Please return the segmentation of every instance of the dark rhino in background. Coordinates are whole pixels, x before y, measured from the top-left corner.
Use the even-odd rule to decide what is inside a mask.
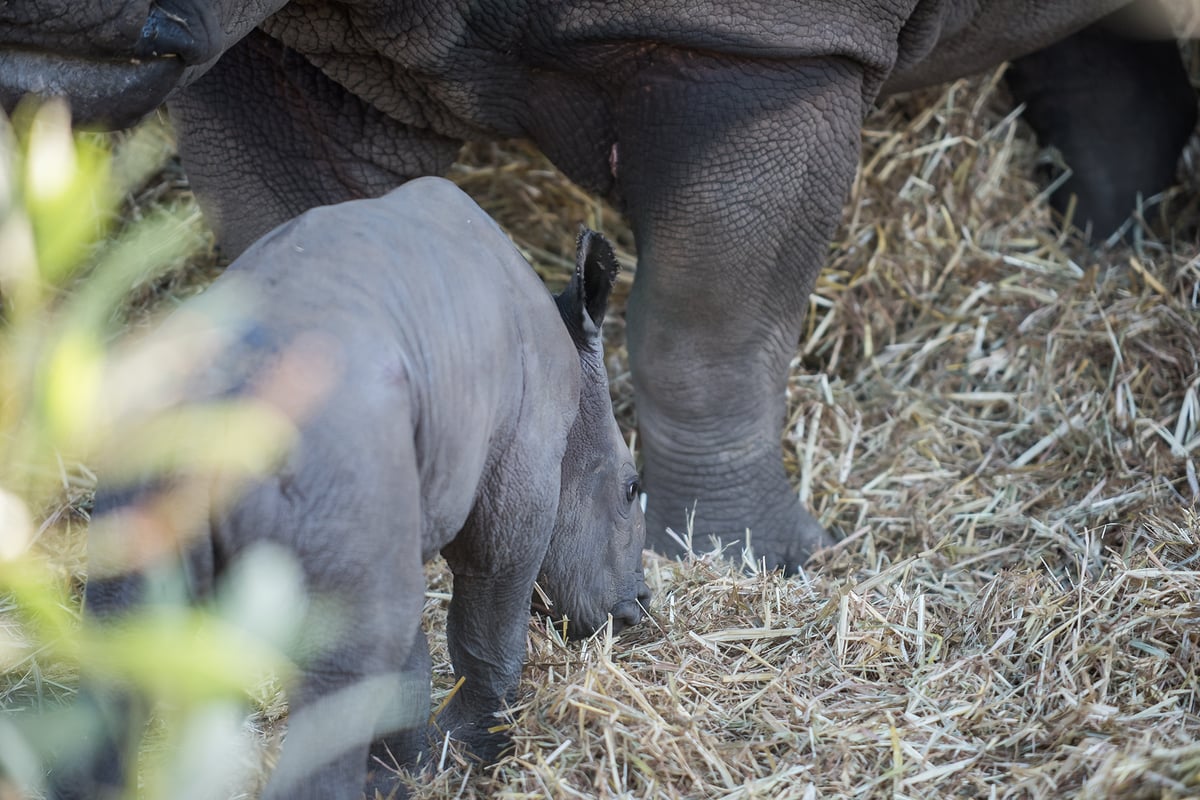
[[[381,197],[313,209],[254,244],[218,279],[258,298],[244,331],[186,393],[201,398],[238,396],[273,369],[296,342],[318,343],[332,369],[327,388],[299,424],[297,441],[280,465],[223,509],[214,499],[187,554],[188,583],[196,597],[205,597],[219,574],[255,544],[273,543],[297,557],[309,596],[335,602],[336,617],[306,621],[317,644],[288,693],[291,712],[281,758],[264,798],[353,798],[363,790],[372,738],[382,734],[382,750],[411,765],[423,750],[430,707],[430,655],[420,625],[425,586],[422,564],[441,552],[455,575],[447,620],[448,646],[461,687],[437,719],[437,731],[449,732],[485,760],[493,759],[506,741],[494,714],[513,701],[523,662],[535,579],[575,636],[589,635],[612,621],[614,631],[641,621],[647,594],[640,562],[645,534],[636,469],[612,413],[599,329],[618,267],[607,242],[594,232],[581,233],[576,274],[554,303],[535,273],[491,219],[451,182],[427,177]],[[92,764],[51,775],[53,798],[125,797],[123,756],[137,737],[139,714],[127,691],[85,679],[81,700],[115,710],[118,720],[94,748]],[[138,571],[100,577],[86,586],[85,613],[107,625],[147,599],[148,579]],[[95,517],[110,515],[107,536],[130,537],[139,492],[99,493]],[[367,796],[392,789],[379,769]]]
[[[808,299],[856,169],[862,116],[881,93],[945,81],[1016,57],[1013,87],[1040,136],[1061,148],[1076,174],[1054,200],[1061,208],[1072,190],[1080,197],[1075,218],[1106,232],[1127,217],[1137,193],[1151,195],[1170,182],[1179,151],[1194,123],[1196,102],[1172,41],[1141,40],[1139,27],[1116,15],[1130,0],[695,0],[486,0],[233,2],[229,0],[38,0],[0,4],[0,100],[11,106],[24,91],[67,94],[81,121],[126,125],[167,99],[190,180],[231,255],[274,226],[311,206],[384,192],[402,181],[447,170],[463,140],[502,136],[531,138],[573,181],[609,197],[628,213],[637,242],[639,269],[628,307],[628,340],[644,462],[649,542],[662,552],[677,551],[665,528],[683,531],[686,511],[695,506],[694,533],[740,544],[749,529],[756,556],[792,570],[830,539],[790,489],[780,449],[786,369],[800,336]],[[1145,0],[1134,11],[1155,11]]]

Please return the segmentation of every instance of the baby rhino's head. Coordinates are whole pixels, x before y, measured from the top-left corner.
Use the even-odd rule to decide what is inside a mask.
[[[554,619],[567,619],[567,633],[574,637],[588,636],[605,625],[612,615],[614,632],[642,620],[649,595],[644,582],[641,559],[645,536],[638,475],[629,450],[615,422],[604,361],[601,327],[611,289],[619,268],[610,245],[600,234],[585,229],[579,236],[575,275],[556,301],[579,354],[581,374],[578,416],[569,434],[562,467],[559,507],[554,533],[539,575],[539,584],[552,604],[549,610]]]

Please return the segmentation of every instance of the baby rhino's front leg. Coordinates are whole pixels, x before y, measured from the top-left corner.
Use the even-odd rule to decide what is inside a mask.
[[[532,593],[537,561],[533,569],[519,574],[492,575],[455,573],[453,593],[447,619],[448,647],[457,675],[463,682],[451,701],[434,722],[437,734],[449,736],[465,745],[471,754],[486,763],[494,762],[510,740],[499,713],[514,700],[522,668],[529,622],[529,599]]]
[[[492,513],[476,512],[456,540],[443,551],[453,573],[453,591],[447,617],[447,644],[456,674],[464,682],[435,722],[437,731],[463,743],[473,755],[486,763],[494,761],[510,741],[498,713],[514,700],[525,654],[533,586],[553,528],[558,489],[556,485],[531,496],[527,485],[518,510],[516,497],[488,504]]]

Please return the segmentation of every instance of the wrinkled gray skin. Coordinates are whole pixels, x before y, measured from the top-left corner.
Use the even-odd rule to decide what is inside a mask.
[[[749,530],[755,551],[771,567],[796,568],[829,538],[790,489],[779,450],[787,368],[796,348],[809,296],[855,172],[862,116],[881,93],[952,79],[1063,41],[1064,59],[1023,61],[1024,93],[1043,108],[1091,112],[1111,102],[1118,132],[1070,124],[1071,115],[1042,114],[1039,133],[1079,160],[1081,208],[1103,228],[1125,217],[1138,190],[1150,195],[1169,180],[1178,138],[1196,106],[1177,62],[1168,79],[1148,68],[1143,56],[1076,71],[1076,34],[1128,0],[553,0],[295,1],[273,6],[251,3],[237,22],[225,22],[229,8],[201,0],[169,0],[175,24],[158,3],[41,0],[36,18],[13,19],[14,3],[0,8],[0,79],[9,102],[20,89],[47,86],[78,96],[83,118],[123,122],[146,112],[172,89],[156,73],[174,66],[180,88],[169,101],[186,169],[228,252],[235,254],[272,226],[315,204],[380,193],[411,177],[445,171],[464,139],[529,137],[575,181],[614,200],[631,217],[640,263],[628,310],[628,340],[644,462],[649,543],[659,551],[678,551],[665,527],[683,531],[686,511],[693,508],[698,543],[711,533],[736,546]],[[147,49],[180,57],[119,67],[146,76],[146,84],[92,80],[76,55],[124,57]],[[1174,108],[1164,115],[1150,87],[1164,79]],[[1153,151],[1153,164],[1123,157],[1128,147]],[[147,18],[156,34],[154,47],[136,37]],[[239,40],[255,13],[259,26]],[[1112,179],[1114,161],[1128,174]]]
[[[427,177],[382,197],[316,209],[279,228],[252,247],[221,276],[267,300],[254,308],[253,323],[194,391],[200,396],[239,394],[298,342],[316,343],[334,369],[332,385],[301,424],[299,442],[270,478],[257,482],[228,510],[211,512],[211,525],[189,552],[189,576],[198,595],[251,544],[273,542],[296,554],[310,594],[335,603],[334,624],[306,634],[320,644],[288,694],[292,712],[281,758],[264,798],[353,798],[363,789],[371,737],[386,734],[377,749],[410,764],[425,746],[423,729],[394,730],[429,718],[430,664],[420,620],[425,588],[422,564],[441,551],[455,576],[446,632],[455,672],[466,681],[437,722],[485,760],[494,759],[506,738],[486,731],[516,688],[522,665],[535,578],[575,635],[589,635],[611,620],[615,631],[640,621],[647,595],[640,564],[645,532],[634,464],[613,418],[599,330],[617,265],[607,242],[599,234],[582,233],[576,275],[555,304],[533,271],[494,222],[452,183]],[[57,798],[102,798],[121,780],[120,735],[101,748],[93,769],[58,777]],[[139,573],[88,582],[85,611],[105,622],[139,601],[147,586]],[[96,514],[131,507],[126,494],[97,497]],[[138,714],[110,697],[108,707],[124,707],[119,724],[127,735]],[[392,788],[381,769],[367,790]],[[382,719],[390,704],[402,710],[401,718]],[[84,703],[104,693],[86,689]]]

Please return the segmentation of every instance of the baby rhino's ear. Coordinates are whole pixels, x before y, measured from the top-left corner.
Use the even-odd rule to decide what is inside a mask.
[[[602,234],[582,227],[577,242],[575,273],[567,287],[556,298],[556,303],[577,347],[600,347],[600,330],[607,308],[609,297],[620,268],[610,244]]]

